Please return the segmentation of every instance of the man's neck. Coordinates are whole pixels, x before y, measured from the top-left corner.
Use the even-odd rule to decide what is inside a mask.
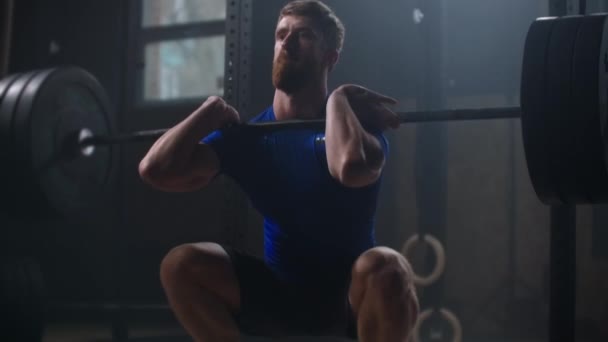
[[[326,101],[327,91],[327,86],[310,89],[303,89],[302,91],[292,94],[288,94],[276,88],[273,103],[273,109],[277,120],[310,119],[318,118],[323,114]]]

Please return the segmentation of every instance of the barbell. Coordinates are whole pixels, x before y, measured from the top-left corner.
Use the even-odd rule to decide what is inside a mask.
[[[537,18],[530,26],[525,40],[521,74],[520,107],[463,109],[398,113],[402,123],[437,122],[461,120],[520,119],[525,156],[532,185],[539,199],[547,205],[599,203],[608,201],[608,171],[606,151],[608,54],[607,15],[595,15]],[[3,207],[18,210],[36,205],[55,213],[70,215],[85,207],[89,207],[112,180],[112,166],[116,157],[112,151],[113,145],[155,140],[168,130],[164,129],[116,134],[106,93],[94,76],[79,67],[60,67],[10,75],[0,81],[0,157],[4,162],[0,170],[7,188],[3,195]],[[236,133],[245,130],[267,134],[284,129],[325,129],[325,119],[236,124],[226,129]]]

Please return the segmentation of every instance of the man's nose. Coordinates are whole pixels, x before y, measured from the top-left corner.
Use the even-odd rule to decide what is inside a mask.
[[[297,41],[297,35],[290,33],[288,34],[287,34],[283,40],[282,45],[283,49],[284,49],[288,52],[293,52],[297,45],[296,43]]]

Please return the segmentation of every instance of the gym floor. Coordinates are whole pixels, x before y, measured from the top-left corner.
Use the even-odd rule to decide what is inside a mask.
[[[55,325],[49,327],[45,336],[42,342],[113,342],[110,327],[99,325]],[[139,342],[188,342],[193,341],[179,327],[137,326],[133,326],[128,341]],[[243,342],[332,342],[348,342],[352,340],[345,339],[324,337],[322,338],[296,337],[280,340],[272,340],[260,338],[245,337]],[[476,340],[465,339],[461,342],[546,342],[541,339],[524,339]]]
[[[111,327],[100,324],[84,324],[80,325],[62,324],[57,324],[48,327],[44,338],[42,342],[113,342]],[[135,325],[130,328],[128,341],[139,342],[188,342],[193,340],[179,327],[172,325],[161,326]],[[347,342],[352,340],[337,338],[327,338],[291,337],[277,342],[305,342],[309,341],[322,342]],[[277,341],[261,338],[245,337],[242,342],[260,342]]]
[[[48,322],[42,342],[116,342],[120,341],[147,342],[188,342],[193,341],[166,308],[155,307],[152,309],[148,309],[135,312],[126,312],[122,323],[128,327],[127,337],[113,339],[113,317],[111,313],[101,314],[97,312],[88,311],[84,314],[78,313],[72,314],[60,313],[61,318],[55,317],[52,322]],[[324,338],[295,337],[281,340],[277,342],[304,342],[308,341],[323,342],[347,342],[352,340],[336,338]],[[262,338],[244,337],[242,342],[260,342],[277,341]]]
[[[42,342],[116,342],[120,341],[145,342],[191,342],[192,340],[181,327],[168,310],[149,310],[137,312],[129,312],[124,322],[128,327],[128,338],[113,338],[112,314],[99,315],[97,314],[89,315],[66,316],[48,324]],[[333,337],[321,337],[317,338],[307,337],[293,337],[275,340],[244,336],[242,342],[352,342],[352,340]],[[477,338],[466,337],[460,342],[546,342],[546,338]],[[597,340],[577,338],[577,342],[599,342]],[[439,339],[438,341],[449,341],[449,338]]]
[[[128,312],[124,322],[128,327],[128,337],[118,338],[113,338],[112,314],[101,315],[86,315],[66,316],[48,323],[45,332],[44,337],[41,342],[124,342],[130,341],[135,342],[191,342],[192,340],[181,327],[169,311],[156,309],[137,312]],[[275,340],[244,336],[242,342],[352,342],[352,340],[333,337],[321,337],[317,338],[307,337],[293,337]],[[491,338],[469,337],[465,336],[461,342],[546,342],[548,338],[520,338],[506,337],[502,338],[496,337]],[[575,342],[599,342],[598,338],[583,338],[580,333],[585,330],[583,326],[577,325],[578,335]],[[439,338],[435,341],[450,341],[449,337]]]

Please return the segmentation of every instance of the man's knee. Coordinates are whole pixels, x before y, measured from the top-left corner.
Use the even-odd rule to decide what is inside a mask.
[[[162,260],[160,266],[160,276],[162,285],[165,287],[169,285],[171,281],[173,281],[177,278],[183,278],[188,272],[189,266],[195,258],[194,254],[197,252],[192,244],[184,244],[173,248],[168,252]]]
[[[240,299],[238,279],[233,268],[229,254],[222,246],[216,243],[204,242],[179,245],[170,250],[161,262],[160,269],[161,284],[166,292],[181,291],[185,288],[197,287],[197,291],[205,291],[216,296],[233,307],[238,307]]]
[[[221,246],[211,243],[189,243],[180,245],[171,249],[162,260],[160,267],[160,275],[163,286],[167,286],[173,282],[188,279],[192,279],[203,273],[205,268],[212,268],[215,260],[220,258]]]
[[[363,287],[366,291],[375,291],[381,298],[385,298],[389,301],[399,297],[413,289],[413,281],[411,269],[406,259],[399,253],[391,249],[384,247],[377,247],[367,251],[360,256],[353,267],[353,281],[359,281],[358,287]]]

